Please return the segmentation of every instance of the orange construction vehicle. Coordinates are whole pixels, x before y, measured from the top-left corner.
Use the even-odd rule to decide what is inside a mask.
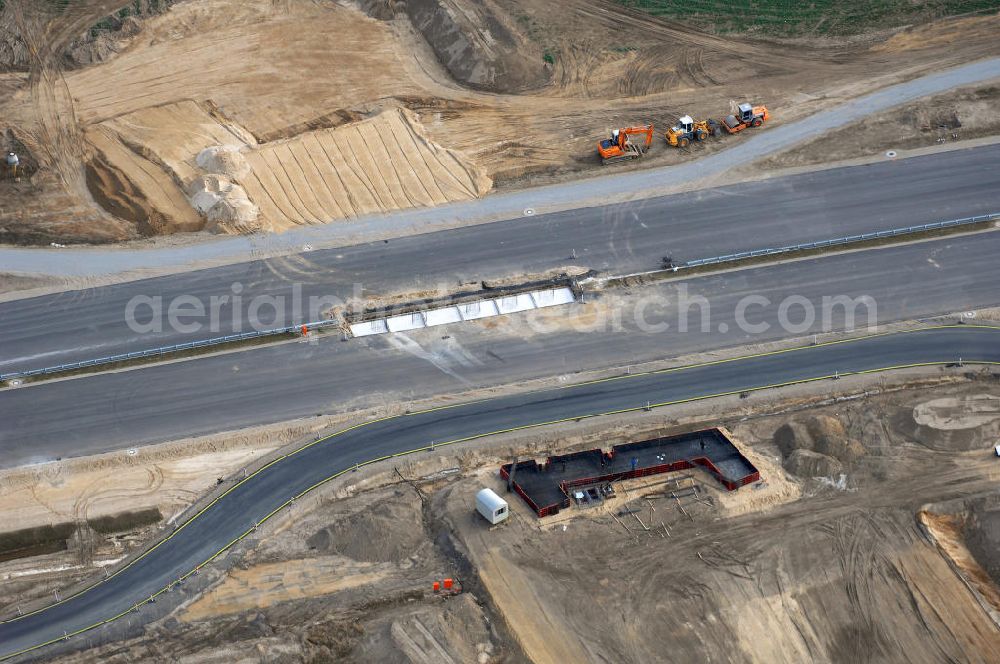
[[[716,136],[721,135],[720,123],[712,119],[696,121],[690,116],[685,115],[679,118],[677,124],[665,131],[665,137],[669,145],[676,147],[685,148],[693,141],[703,141],[711,135]]]
[[[650,146],[652,142],[654,129],[652,124],[648,125],[622,128],[613,131],[610,138],[598,142],[598,151],[604,164],[619,160],[640,158]],[[631,136],[642,136],[646,137],[636,142],[632,141]]]
[[[748,127],[759,127],[770,118],[767,108],[764,106],[753,106],[749,103],[743,103],[738,106],[738,111],[736,115],[729,115],[720,123],[730,134],[734,134]]]

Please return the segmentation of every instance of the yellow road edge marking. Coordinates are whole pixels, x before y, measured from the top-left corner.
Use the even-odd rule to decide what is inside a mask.
[[[768,390],[854,375],[861,375],[919,367],[949,365],[955,361],[946,360],[896,365],[807,378],[621,409],[575,416],[517,426],[436,443],[359,462],[355,467],[347,468],[319,481],[277,507],[257,523],[257,528],[294,501],[348,472],[386,460],[431,450],[437,447],[471,441],[486,437],[562,423],[687,403],[749,392]],[[385,416],[358,423],[305,444],[269,462],[219,495],[166,537],[118,570],[89,587],[52,604],[0,623],[9,624],[53,608],[80,596],[117,576],[150,554],[185,528],[232,491],[272,466],[315,445],[343,435],[356,429],[394,419],[399,419],[489,401],[485,398],[476,400],[424,409],[398,415]],[[738,361],[873,339],[887,336],[948,329],[985,329],[1000,331],[1000,327],[983,324],[950,324],[878,333],[865,336],[782,349],[652,371],[593,380],[555,388],[560,390],[618,380],[669,373]],[[132,608],[122,613],[60,637],[0,657],[1,662],[58,642],[117,620],[131,612]],[[177,580],[184,581],[244,539],[256,529],[249,528]],[[1000,362],[963,358],[963,362],[976,365],[1000,366]],[[154,598],[169,590],[178,581],[172,581],[149,597]]]

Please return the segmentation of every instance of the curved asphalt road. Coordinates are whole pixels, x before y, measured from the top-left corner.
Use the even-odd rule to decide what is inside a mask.
[[[319,319],[309,312],[309,297],[333,296],[342,301],[354,295],[353,283],[365,287],[364,295],[455,287],[459,282],[541,272],[570,264],[620,273],[654,269],[665,254],[684,260],[851,235],[1000,211],[1000,144],[861,166],[835,169],[615,205],[581,209],[402,238],[287,257],[250,262],[103,287],[0,303],[0,374],[33,369],[249,331],[247,311],[256,295],[283,299],[284,313],[276,318],[269,307],[262,309],[261,320],[270,329]],[[164,313],[176,296],[187,296],[203,313],[183,317],[184,324],[202,324],[200,329],[181,331],[165,325],[160,331],[135,332],[125,324],[126,302],[138,295],[162,298]],[[217,326],[210,326],[212,298],[219,298]],[[234,307],[231,286],[240,283],[240,304]],[[145,322],[149,310],[143,306],[138,315]]]
[[[184,578],[250,532],[296,497],[358,465],[424,450],[435,440],[438,447],[505,431],[642,408],[648,402],[658,406],[757,389],[830,378],[836,372],[842,375],[911,366],[950,363],[961,357],[968,363],[1000,364],[1000,328],[954,326],[875,336],[608,380],[471,403],[378,420],[341,431],[284,456],[233,487],[145,555],[90,589],[44,610],[0,624],[0,661],[58,641],[67,633],[76,635],[127,613],[134,604],[162,592],[167,585]]]

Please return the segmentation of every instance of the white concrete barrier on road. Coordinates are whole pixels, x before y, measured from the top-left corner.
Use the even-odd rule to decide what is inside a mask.
[[[570,287],[559,287],[522,293],[427,310],[356,323],[349,325],[351,334],[356,337],[378,334],[400,332],[486,318],[571,303],[575,301],[575,295]]]
[[[377,334],[382,334],[388,332],[388,328],[385,319],[378,319],[376,320],[366,321],[359,323],[351,324],[350,329],[352,336],[359,337]]]
[[[501,297],[494,300],[501,315],[511,314],[536,308],[533,299],[529,293],[521,293],[523,294]]]
[[[459,305],[457,307],[463,320],[468,321],[495,316],[499,314],[496,304],[491,300],[485,300]]]
[[[556,288],[531,292],[530,294],[537,308],[540,308],[565,304],[575,301],[575,297],[571,289],[567,287]]]
[[[423,315],[419,312],[412,313],[394,316],[385,319],[386,324],[389,332],[396,332],[407,331],[426,327]]]
[[[462,322],[463,319],[458,307],[453,306],[437,309],[429,310],[424,313],[425,322],[427,327],[430,327],[458,322]]]

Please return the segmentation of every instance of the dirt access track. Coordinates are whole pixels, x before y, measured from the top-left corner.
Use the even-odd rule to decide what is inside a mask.
[[[973,16],[838,41],[802,39],[778,43],[709,34],[601,0],[482,2],[427,0],[348,3],[295,0],[184,0],[177,2],[78,0],[61,3],[8,0],[0,11],[1,55],[0,86],[3,147],[23,154],[27,176],[0,184],[0,242],[104,242],[198,230],[234,233],[281,230],[300,225],[348,221],[361,214],[480,197],[494,187],[508,188],[602,172],[593,145],[614,127],[653,121],[659,134],[646,164],[675,164],[740,140],[737,135],[682,151],[666,149],[659,131],[682,113],[711,117],[726,113],[735,99],[766,102],[780,124],[873,89],[990,54],[1000,27],[997,16]],[[124,4],[138,8],[139,17],[116,18]]]

